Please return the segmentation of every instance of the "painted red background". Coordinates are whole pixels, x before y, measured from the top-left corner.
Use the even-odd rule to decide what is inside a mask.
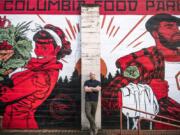
[[[3,14],[67,14],[71,15],[76,14],[80,14],[80,8],[78,9],[79,2],[85,4],[96,4],[100,5],[100,14],[114,14],[112,15],[121,14],[130,14],[134,15],[141,14],[154,14],[158,13],[165,12],[173,14],[180,14],[180,1],[178,0],[50,0],[55,3],[58,1],[60,6],[60,9],[57,8],[57,5],[53,6],[48,10],[48,2],[49,0],[0,0],[0,13]],[[46,4],[46,10],[44,11],[40,10],[42,11],[37,10],[37,3],[41,4],[39,6],[42,10],[44,3],[43,5],[44,1]],[[136,1],[137,5],[136,10],[132,11],[130,10],[130,6],[128,5],[134,5]],[[67,1],[63,4],[67,5],[62,7],[62,1]],[[7,6],[6,7],[11,10],[5,10],[5,5]],[[31,10],[26,10],[28,6]],[[146,8],[147,4],[149,8],[149,9]],[[22,9],[22,6],[24,6],[24,9]],[[20,10],[16,10],[16,8],[18,9]],[[61,8],[65,7],[64,8],[64,9]],[[17,5],[19,6],[14,6]]]

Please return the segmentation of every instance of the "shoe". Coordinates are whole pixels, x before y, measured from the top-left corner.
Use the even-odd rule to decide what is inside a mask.
[[[94,135],[93,131],[91,129],[90,131],[90,135]]]
[[[97,135],[98,133],[98,128],[95,128],[95,130],[94,135]]]

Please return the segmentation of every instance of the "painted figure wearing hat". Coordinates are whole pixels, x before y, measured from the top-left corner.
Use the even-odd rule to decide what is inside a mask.
[[[63,65],[58,60],[63,57],[70,54],[71,52],[70,42],[66,40],[64,32],[58,27],[54,26],[50,24],[47,24],[41,29],[32,37],[35,42],[35,49],[34,51],[38,58],[31,58],[26,66],[24,71],[13,74],[11,78],[13,82],[14,86],[11,88],[7,86],[1,87],[0,101],[8,104],[5,109],[3,120],[3,128],[27,129],[34,129],[39,128],[36,121],[34,115],[38,106],[42,104],[45,101],[52,91],[58,79],[59,71],[62,70]]]

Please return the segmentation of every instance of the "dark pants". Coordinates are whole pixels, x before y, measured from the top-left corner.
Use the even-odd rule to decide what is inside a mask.
[[[90,126],[91,130],[95,131],[96,127],[95,120],[95,116],[97,108],[97,101],[86,101],[85,105],[85,109],[86,115],[90,123]]]

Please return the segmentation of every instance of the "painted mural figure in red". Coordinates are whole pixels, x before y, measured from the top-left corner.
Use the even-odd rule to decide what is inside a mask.
[[[121,74],[113,79],[110,83],[106,89],[110,89],[112,91],[104,92],[103,95],[110,96],[113,100],[113,97],[117,97],[118,101],[111,101],[113,102],[103,101],[105,109],[109,103],[109,108],[118,108],[125,104],[122,102],[123,96],[121,92],[122,88],[126,87],[131,83],[138,85],[139,84],[144,84],[151,88],[153,92],[157,99],[159,106],[159,115],[161,115],[178,120],[180,120],[180,104],[179,95],[180,89],[178,84],[180,84],[179,79],[177,79],[177,76],[180,71],[180,31],[178,27],[180,26],[180,18],[173,16],[169,14],[161,13],[163,14],[158,14],[151,17],[146,23],[146,28],[154,39],[156,44],[156,46],[145,48],[137,52],[135,52],[120,58],[116,62],[116,66],[121,69]],[[154,126],[158,129],[163,129],[168,128],[166,125],[157,124]],[[148,109],[148,105],[146,108]]]
[[[35,53],[37,56],[37,58],[31,58],[26,66],[24,71],[13,74],[11,78],[14,86],[11,88],[7,86],[2,86],[1,88],[0,101],[8,104],[5,109],[3,120],[3,128],[28,129],[35,129],[39,127],[35,119],[34,113],[36,112],[38,106],[42,104],[45,101],[52,91],[58,79],[59,71],[64,66],[57,60],[62,58],[66,55],[69,55],[71,52],[70,42],[66,40],[64,32],[58,27],[54,26],[50,24],[46,24],[43,29],[42,27],[33,37],[34,42],[35,40]]]

